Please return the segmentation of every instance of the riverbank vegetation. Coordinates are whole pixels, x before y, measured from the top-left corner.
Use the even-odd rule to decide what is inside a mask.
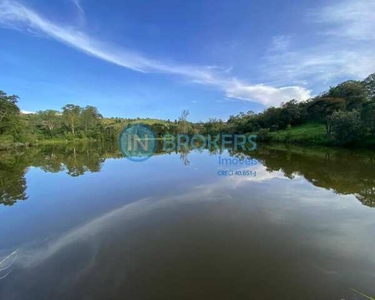
[[[140,122],[147,124],[160,131],[159,127],[164,130],[164,124],[172,124],[171,120],[165,121],[153,119],[104,118],[95,106],[91,106],[82,107],[72,104],[67,104],[60,111],[52,110],[39,111],[34,113],[22,113],[17,105],[18,96],[14,95],[9,96],[0,90],[0,149],[39,144],[51,144],[65,142],[65,143],[83,141],[116,140],[122,129],[134,123]]]
[[[0,90],[0,149],[35,144],[97,140],[117,140],[121,130],[135,123],[141,123],[149,125],[158,136],[168,133],[173,134],[181,133],[186,134],[217,134],[222,132],[236,134],[257,133],[259,142],[276,142],[321,145],[354,146],[374,147],[375,143],[375,73],[362,81],[346,81],[311,99],[301,102],[294,100],[284,103],[279,107],[271,107],[260,113],[248,112],[229,117],[227,121],[213,118],[205,122],[199,122],[193,123],[188,121],[189,111],[184,110],[179,119],[173,120],[114,118],[104,118],[95,106],[82,107],[72,104],[65,105],[60,111],[52,110],[47,110],[29,114],[23,114],[17,105],[18,95],[8,95]]]
[[[311,99],[301,102],[293,100],[283,104],[279,107],[271,107],[257,115],[251,111],[230,117],[227,123],[232,132],[236,131],[240,133],[253,132],[258,132],[258,140],[306,144],[349,146],[358,145],[371,146],[375,144],[375,73],[363,81],[346,81]]]

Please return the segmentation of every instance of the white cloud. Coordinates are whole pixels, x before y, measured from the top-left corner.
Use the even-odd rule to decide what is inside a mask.
[[[21,113],[24,114],[36,114],[34,113],[36,112],[32,111],[21,110]]]
[[[354,40],[375,41],[375,1],[369,0],[346,0],[326,7],[316,14],[317,20],[318,22],[329,23],[334,27],[327,31],[326,34],[339,36]]]
[[[85,14],[84,9],[82,8],[80,0],[72,0],[73,3],[77,8],[82,16]]]
[[[288,50],[291,42],[291,36],[283,35],[273,36],[272,41],[271,48],[268,50],[273,51],[284,51]]]
[[[315,31],[309,32],[308,35],[314,35],[314,44],[297,49],[287,50],[283,45],[283,37],[276,37],[272,40],[270,49],[277,49],[280,51],[268,51],[264,58],[263,73],[268,75],[273,81],[281,84],[285,82],[294,82],[299,84],[307,81],[311,84],[322,84],[326,87],[344,79],[362,79],[375,71],[375,54],[374,50],[375,44],[375,1],[361,0],[347,0],[334,4],[328,5],[311,13],[307,19],[310,24],[315,27]]]
[[[227,89],[227,97],[243,99],[257,99],[261,103],[267,106],[277,106],[292,99],[300,100],[301,99],[307,99],[311,97],[310,91],[302,87],[296,86],[292,86],[277,88],[275,88],[261,84],[249,86],[239,83],[235,83]]]
[[[81,0],[71,0],[71,1],[77,9],[79,17],[81,22],[84,22],[85,20],[85,12],[81,4]]]
[[[318,83],[322,84],[326,86],[344,78],[353,79],[362,79],[375,71],[375,53],[370,49],[361,49],[359,48],[355,51],[338,49],[334,50],[334,46],[329,46],[320,48],[306,49],[300,51],[283,53],[266,56],[263,71],[269,74],[269,78],[281,83],[288,82],[294,82],[300,84],[307,82],[311,84]]]
[[[90,55],[117,65],[123,67],[140,72],[156,72],[183,76],[193,82],[213,86],[222,90],[230,97],[240,99],[257,102],[266,105],[277,105],[287,100],[291,96],[297,100],[304,100],[310,97],[310,92],[302,87],[285,87],[277,88],[265,85],[253,85],[241,83],[237,78],[227,77],[231,69],[221,72],[210,66],[203,67],[169,63],[149,58],[136,52],[117,47],[97,40],[92,38],[86,34],[71,27],[58,25],[44,18],[34,11],[17,2],[6,0],[0,0],[0,24],[16,29],[30,31],[28,30],[36,31],[67,45],[73,47]],[[276,98],[267,98],[268,95]],[[79,2],[74,2],[80,7]]]

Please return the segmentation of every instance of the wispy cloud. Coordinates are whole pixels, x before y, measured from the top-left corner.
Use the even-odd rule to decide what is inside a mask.
[[[328,5],[307,15],[307,20],[315,29],[308,34],[314,35],[315,44],[299,48],[286,49],[289,44],[284,42],[284,37],[275,37],[271,43],[270,49],[277,49],[280,51],[268,51],[263,60],[263,71],[267,74],[276,82],[293,82],[300,83],[307,80],[310,84],[322,83],[326,86],[344,78],[362,79],[375,71],[375,54],[374,50],[375,44],[375,1],[361,0],[345,0],[334,4]]]
[[[79,0],[72,0],[72,1],[76,7],[77,7],[80,12],[80,13],[84,14],[85,13],[81,5],[81,1]]]
[[[83,20],[85,16],[85,12],[83,8],[82,9],[81,0],[71,0],[78,10],[79,14],[81,19]]]
[[[369,0],[345,0],[324,8],[320,11],[313,14],[317,21],[323,23],[330,23],[333,27],[325,33],[327,34],[359,41],[375,41],[375,1]]]
[[[271,46],[269,50],[272,52],[273,51],[284,51],[288,50],[291,42],[292,37],[289,35],[277,35],[272,38],[272,41]]]
[[[255,85],[247,84],[233,77],[227,77],[230,70],[220,71],[208,66],[194,66],[179,64],[174,64],[153,59],[134,51],[127,50],[93,38],[83,32],[69,26],[63,26],[46,19],[36,12],[21,4],[13,1],[5,0],[0,0],[0,23],[5,26],[9,26],[15,29],[28,31],[31,30],[36,31],[87,54],[114,64],[139,72],[149,73],[163,73],[182,76],[193,82],[201,84],[210,85],[225,92],[227,97],[240,99],[257,102],[267,106],[272,105],[278,105],[282,102],[295,98],[297,100],[304,100],[310,97],[310,91],[302,87],[294,86],[280,87],[278,88],[266,85]],[[75,3],[80,7],[79,1]]]

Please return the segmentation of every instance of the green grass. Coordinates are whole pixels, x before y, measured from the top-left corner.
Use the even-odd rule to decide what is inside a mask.
[[[321,124],[310,123],[284,130],[277,131],[269,133],[271,142],[285,143],[302,144],[327,145],[331,144],[327,137],[326,132],[325,125]]]
[[[52,144],[72,143],[78,142],[76,143],[85,142],[93,142],[98,141],[98,140],[86,138],[77,138],[73,140],[69,140],[62,138],[58,139],[50,139],[38,140],[35,144],[47,145]]]
[[[48,139],[43,139],[31,142],[22,143],[18,142],[15,142],[13,138],[10,136],[0,136],[0,150],[14,149],[15,148],[27,146],[44,145],[48,145],[74,143],[81,143],[94,142],[99,140],[85,138],[87,139],[78,138],[73,140],[68,140],[64,138]]]
[[[175,124],[173,123],[168,123],[167,121],[158,119],[121,119],[118,121],[114,120],[116,119],[105,118],[102,120],[102,124],[105,125],[116,125],[122,127],[124,127],[129,124],[135,124],[139,123],[147,125],[159,124],[166,125],[171,124]]]
[[[322,146],[334,146],[333,141],[328,138],[326,133],[326,129],[324,124],[310,123],[299,126],[293,127],[289,129],[276,131],[269,133],[269,140],[270,142],[286,144],[309,145]],[[368,134],[363,140],[352,146],[358,148],[375,148],[375,137]]]

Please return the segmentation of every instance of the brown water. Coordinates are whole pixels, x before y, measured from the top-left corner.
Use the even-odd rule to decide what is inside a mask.
[[[129,299],[133,300],[152,299],[367,299],[375,296],[375,210],[375,155],[369,152],[327,149],[285,148],[278,146],[263,147],[252,153],[212,153],[208,151],[183,153],[160,153],[145,162],[136,163],[123,158],[114,145],[77,145],[33,148],[21,151],[0,153],[0,299]],[[257,160],[257,165],[219,165],[219,159],[250,157]],[[245,175],[219,176],[220,171],[241,171],[246,170]]]

